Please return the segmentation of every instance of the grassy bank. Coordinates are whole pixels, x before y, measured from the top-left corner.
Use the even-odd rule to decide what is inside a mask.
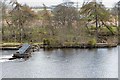
[[[42,43],[31,43],[32,46],[39,46],[40,48],[49,49],[63,48],[78,48],[82,49],[91,48],[108,48],[115,47],[118,45],[115,43],[97,43],[94,41],[90,41],[87,43],[79,43],[69,42],[68,44],[68,42],[62,45],[45,45]],[[23,43],[4,43],[0,44],[0,49],[7,50],[18,50],[22,44],[25,44]]]

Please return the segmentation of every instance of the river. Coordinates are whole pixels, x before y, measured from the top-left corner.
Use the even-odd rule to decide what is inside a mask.
[[[10,58],[15,51],[11,50],[4,50],[3,49],[2,54],[0,57],[0,65],[2,65],[2,77],[5,78],[118,78],[118,47],[114,48],[112,48],[106,49],[108,48],[94,49],[57,49],[46,51],[45,52],[42,48],[38,51],[33,53],[31,57],[27,60],[19,59],[13,60],[11,61],[6,59]]]

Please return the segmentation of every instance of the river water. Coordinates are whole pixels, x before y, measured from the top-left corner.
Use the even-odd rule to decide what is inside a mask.
[[[15,51],[11,50],[3,50],[2,52],[2,56],[0,56],[0,65],[2,65],[2,77],[5,78],[118,78],[118,47],[115,48],[111,48],[107,49],[108,48],[94,49],[57,49],[53,50],[45,51],[41,49],[38,51],[33,53],[31,57],[27,60],[19,59],[13,60],[11,61],[6,59],[10,58]]]

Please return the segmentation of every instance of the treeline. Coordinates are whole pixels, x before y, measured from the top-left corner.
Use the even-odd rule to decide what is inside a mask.
[[[118,32],[117,27],[118,16],[117,15],[118,11],[116,6],[112,9],[111,10],[106,8],[103,4],[95,2],[90,2],[85,4],[79,9],[71,5],[59,5],[55,7],[55,8],[51,10],[47,10],[47,8],[44,3],[43,5],[43,9],[36,12],[28,6],[26,5],[22,5],[17,2],[10,2],[11,8],[10,10],[5,3],[6,2],[2,2],[2,11],[3,13],[2,18],[3,20],[2,35],[3,42],[35,42],[39,43],[44,42],[45,44],[49,44],[54,46],[59,45],[75,45],[83,43],[96,43],[100,42],[105,43],[111,42],[111,43],[115,42],[116,44],[117,40],[117,36]],[[117,10],[113,12],[112,10]]]

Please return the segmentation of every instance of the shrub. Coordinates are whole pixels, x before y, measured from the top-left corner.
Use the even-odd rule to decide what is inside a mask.
[[[50,41],[49,40],[44,38],[43,41],[44,46],[45,45],[49,45],[50,43]]]
[[[71,42],[64,42],[64,45],[67,46],[71,46],[75,43]]]
[[[88,41],[88,43],[89,45],[94,46],[95,46],[97,42],[95,38],[94,38]]]
[[[90,28],[91,30],[95,30],[96,28],[96,26],[91,26]]]
[[[44,45],[48,45],[52,47],[60,46],[60,41],[56,39],[52,38],[45,38],[44,40],[43,38],[43,43]]]

